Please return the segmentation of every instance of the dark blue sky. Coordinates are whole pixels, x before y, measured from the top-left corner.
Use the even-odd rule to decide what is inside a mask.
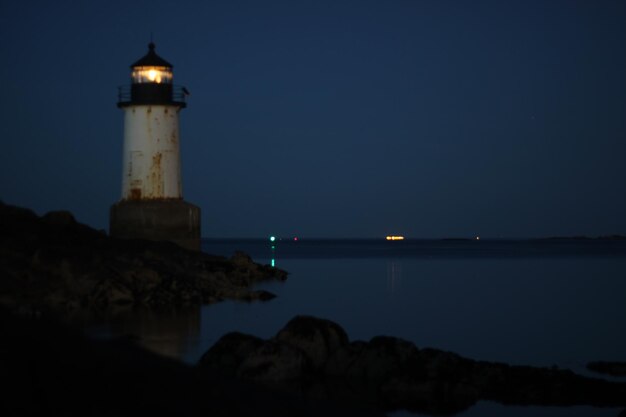
[[[231,0],[198,2],[146,1],[71,2],[59,1],[0,1],[0,78],[5,85],[0,96],[0,198],[6,202],[31,207],[40,214],[53,209],[70,209],[80,220],[98,228],[107,228],[109,206],[121,197],[122,112],[116,108],[117,86],[129,83],[129,65],[146,53],[151,31],[159,54],[174,64],[175,81],[191,90],[188,107],[181,115],[184,198],[202,207],[204,237],[259,237],[271,234],[307,237],[374,237],[394,233],[413,237],[480,236],[493,237],[626,233],[626,1],[445,1],[243,1]]]

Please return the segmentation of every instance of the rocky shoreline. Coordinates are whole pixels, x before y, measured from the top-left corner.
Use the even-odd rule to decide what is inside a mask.
[[[109,315],[141,309],[167,310],[194,307],[227,299],[247,301],[272,299],[274,294],[252,289],[253,284],[268,280],[285,281],[287,272],[254,262],[245,253],[236,253],[229,259],[183,249],[171,243],[115,239],[77,222],[69,212],[52,212],[40,217],[29,210],[0,203],[0,323],[5,341],[0,348],[0,372],[10,383],[0,407],[3,415],[43,415],[48,414],[113,416],[147,414],[194,416],[383,416],[388,411],[403,409],[434,415],[454,415],[483,400],[515,405],[626,407],[626,383],[583,377],[568,370],[509,365],[468,359],[451,352],[419,347],[408,341],[383,335],[367,341],[351,341],[339,324],[313,317],[297,316],[273,337],[267,340],[239,333],[227,333],[207,351],[195,367],[147,352],[128,340],[95,341],[53,319],[78,314]],[[623,376],[625,363],[590,362],[590,370]]]
[[[350,341],[345,331],[337,323],[313,317],[296,316],[269,340],[239,333],[226,334],[208,350],[195,367],[141,349],[129,339],[92,340],[76,330],[47,317],[17,316],[0,307],[0,328],[4,329],[0,370],[8,384],[3,393],[0,409],[1,415],[22,416],[46,415],[87,416],[173,415],[186,416],[349,417],[381,417],[390,411],[401,409],[432,415],[454,415],[467,409],[482,399],[512,405],[626,407],[626,384],[579,376],[567,370],[519,366],[472,360],[453,353],[430,348],[419,348],[412,343],[398,338],[379,336],[367,341]]]
[[[616,362],[598,361],[594,361],[587,364],[587,369],[597,373],[611,376],[616,377],[626,377],[626,362]]]
[[[306,399],[349,401],[385,410],[405,409],[435,415],[453,415],[468,408],[480,400],[488,400],[510,405],[562,406],[587,405],[601,407],[626,407],[626,384],[581,376],[568,370],[525,366],[511,366],[506,364],[472,360],[453,353],[430,348],[418,349],[413,343],[393,337],[379,336],[367,341],[349,341],[347,334],[337,323],[313,317],[299,316],[293,319],[272,338],[265,340],[247,334],[231,333],[223,336],[200,360],[198,367],[212,374],[219,373],[225,376],[258,383]]]
[[[253,284],[268,280],[284,281],[288,274],[280,269],[254,263],[246,254],[238,252],[229,259],[200,252],[186,250],[172,243],[116,239],[77,222],[69,212],[52,212],[40,217],[29,210],[0,203],[0,306],[19,314],[39,314],[43,312],[54,312],[66,315],[74,312],[113,313],[138,307],[165,309],[202,305],[228,299],[247,301],[272,299],[274,295],[268,292],[251,290]]]

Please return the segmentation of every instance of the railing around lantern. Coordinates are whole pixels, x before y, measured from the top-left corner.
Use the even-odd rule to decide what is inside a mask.
[[[132,85],[124,85],[118,87],[118,107],[123,107],[134,104],[176,104],[186,108],[186,97],[190,94],[184,86],[174,85],[168,85],[169,89],[163,89],[165,84],[147,84],[141,84],[139,88],[144,89],[149,88],[149,90],[139,92],[134,89]],[[137,89],[137,85],[133,86]]]
[[[172,97],[173,101],[177,102],[186,103],[186,99],[189,94],[188,90],[183,86],[175,85],[173,87]]]

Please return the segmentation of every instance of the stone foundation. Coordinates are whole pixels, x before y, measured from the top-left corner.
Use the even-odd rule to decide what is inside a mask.
[[[187,249],[200,250],[200,208],[182,200],[171,199],[173,200],[123,200],[111,206],[109,232],[112,237],[123,238],[134,238],[161,241],[171,241]]]

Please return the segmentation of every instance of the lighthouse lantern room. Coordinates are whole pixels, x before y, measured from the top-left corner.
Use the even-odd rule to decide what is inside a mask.
[[[131,65],[131,84],[119,88],[118,105],[124,112],[124,133],[122,167],[122,199],[111,207],[110,226],[110,235],[125,238],[137,238],[172,241],[189,248],[199,249],[200,227],[200,208],[183,201],[180,158],[179,113],[186,105],[187,89],[173,84],[173,66],[155,53],[155,44],[149,43],[149,53]]]

